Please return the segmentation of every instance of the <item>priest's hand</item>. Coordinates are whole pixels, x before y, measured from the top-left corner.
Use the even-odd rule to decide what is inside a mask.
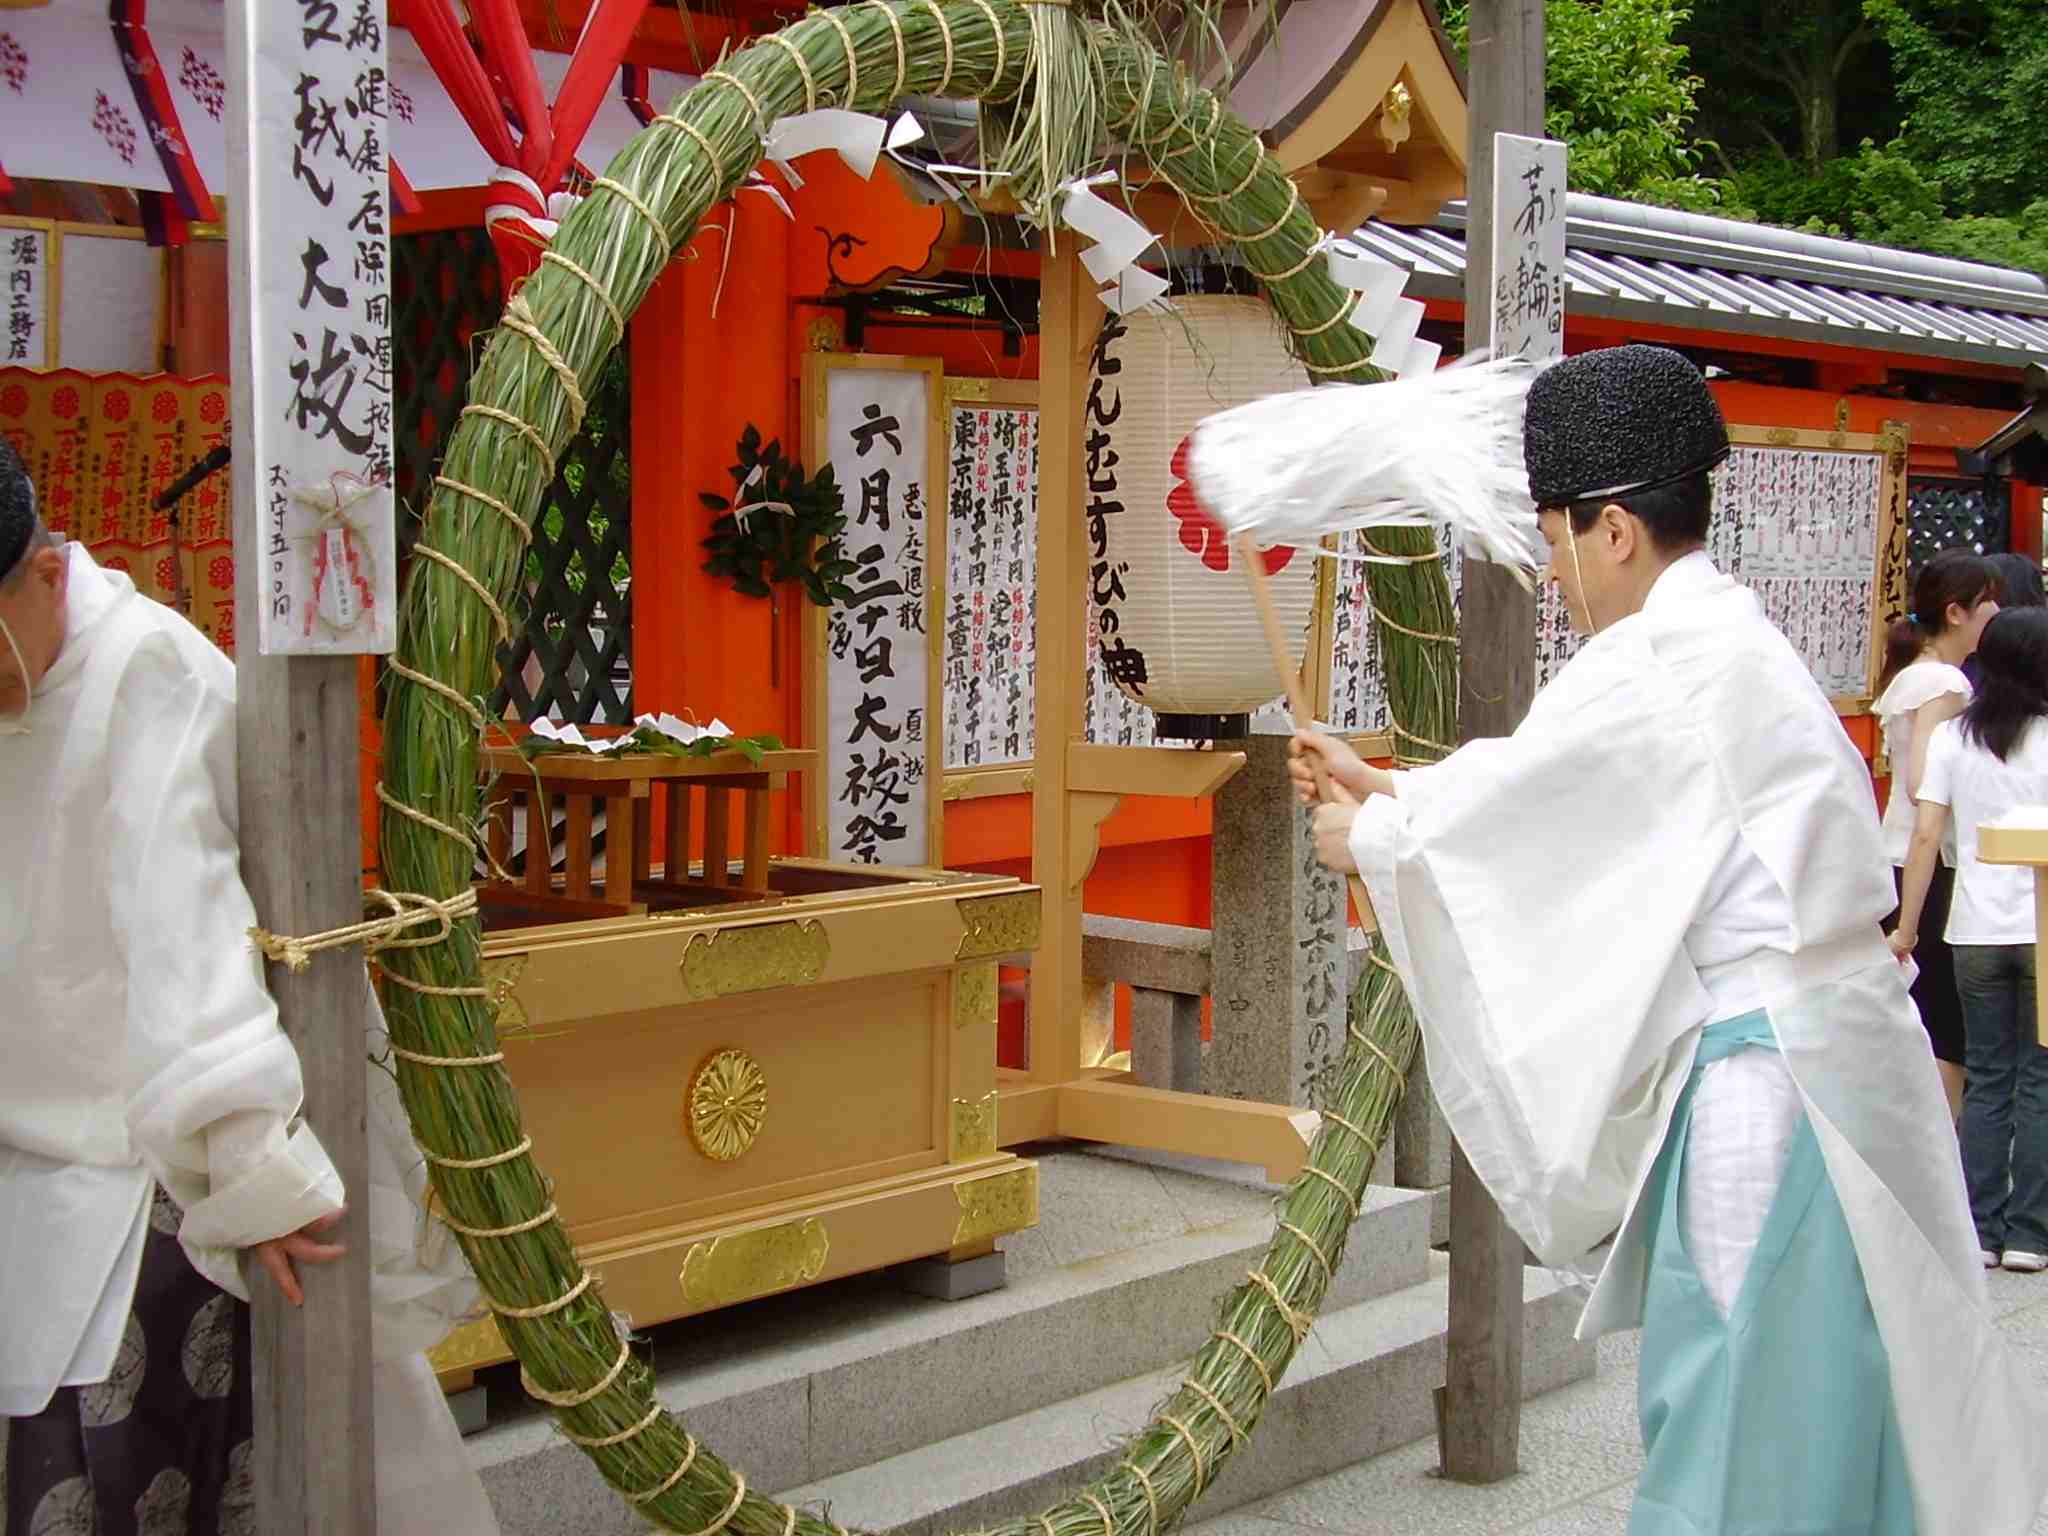
[[[1314,813],[1313,828],[1317,859],[1326,867],[1340,874],[1354,874],[1358,871],[1350,847],[1350,832],[1360,806],[1339,786],[1332,783],[1333,800],[1318,807]]]
[[[337,1211],[308,1224],[297,1232],[254,1245],[247,1251],[270,1276],[286,1299],[295,1307],[303,1305],[303,1292],[298,1281],[295,1263],[329,1263],[346,1254],[345,1245],[323,1243],[317,1239],[336,1225],[345,1213]]]
[[[1318,766],[1331,785],[1340,785],[1348,789],[1353,800],[1361,800],[1372,791],[1367,779],[1368,767],[1349,745],[1336,737],[1315,731],[1297,730],[1291,738],[1289,772],[1295,792],[1303,804],[1314,805],[1320,798],[1317,781]]]

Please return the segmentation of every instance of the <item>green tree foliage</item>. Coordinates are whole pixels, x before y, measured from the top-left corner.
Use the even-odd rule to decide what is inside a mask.
[[[1576,190],[1731,216],[2048,274],[2048,4],[2041,0],[1695,0],[1547,0],[1547,129],[1571,145],[1570,185]],[[1468,0],[1455,0],[1443,14],[1457,48],[1464,50]]]
[[[2048,123],[2039,105],[2048,95],[2048,14],[2038,0],[1811,0],[1791,11],[1756,0],[1723,0],[1687,28],[1696,60],[1709,81],[1701,127],[1717,136],[1727,205],[1762,221],[1961,259],[2048,272]]]
[[[1866,136],[1888,138],[1897,128],[1898,112],[1887,83],[1885,52],[1877,30],[1864,15],[1863,0],[1709,0],[1680,21],[1677,36],[1688,49],[1695,69],[1708,81],[1695,130],[1711,142],[1716,162],[1733,175],[1737,164],[1754,159],[1797,166],[1808,176],[1818,175],[1840,155],[1845,134],[1851,143]]]
[[[1895,93],[1905,116],[1896,148],[1917,165],[1928,168],[1944,190],[1947,208],[1957,217],[2025,218],[2048,192],[2048,8],[2039,0],[1867,0],[1866,11],[1889,47]]]
[[[1677,39],[1677,27],[1688,11],[1675,0],[1549,0],[1546,9],[1546,120],[1548,133],[1570,144],[1569,183],[1573,190],[1685,208],[1711,209],[1721,200],[1718,183],[1698,173],[1702,151],[1690,130],[1702,81],[1692,73],[1686,46]],[[1467,47],[1467,0],[1455,0],[1441,8],[1445,25],[1462,57]]]

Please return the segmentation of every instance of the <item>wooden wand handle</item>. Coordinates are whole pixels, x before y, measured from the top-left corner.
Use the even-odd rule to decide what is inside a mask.
[[[1313,730],[1315,718],[1297,667],[1292,664],[1264,566],[1247,536],[1239,536],[1234,542],[1235,551],[1246,572],[1275,667],[1285,682],[1290,712],[1298,729]],[[1367,887],[1360,877],[1353,873],[1346,882],[1362,928],[1369,934],[1378,931],[1377,919]],[[1333,798],[1327,773],[1320,755],[1312,756],[1310,762],[1320,800],[1328,804]]]

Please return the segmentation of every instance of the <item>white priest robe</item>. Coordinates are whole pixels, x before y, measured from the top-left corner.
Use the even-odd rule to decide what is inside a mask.
[[[1574,1269],[1609,1235],[1617,1237],[1579,1327],[1587,1337],[1640,1322],[1647,1258],[1640,1201],[1704,1025],[1764,1007],[1847,1218],[1889,1364],[1921,1536],[1972,1536],[2029,1528],[2048,1484],[2048,1405],[1992,1323],[1953,1134],[1927,1042],[1877,925],[1895,902],[1866,771],[1822,693],[1753,597],[1695,553],[1663,572],[1639,612],[1590,637],[1509,738],[1472,742],[1439,764],[1396,775],[1396,795],[1370,797],[1355,820],[1350,845],[1421,1025],[1431,1084],[1463,1149],[1509,1221],[1546,1264]],[[1727,871],[1760,868],[1777,888],[1766,902],[1731,900]],[[1750,953],[1739,956],[1740,909],[1776,913]]]
[[[219,1287],[247,1300],[240,1251],[341,1208],[344,1190],[325,1152],[299,1115],[303,1090],[297,1053],[280,1028],[249,933],[256,916],[240,875],[237,827],[234,667],[197,629],[71,544],[66,635],[56,662],[34,691],[26,735],[0,735],[0,1228],[0,1312],[35,1325],[0,1327],[0,1417],[41,1412],[58,1386],[100,1383],[112,1368],[133,1296],[155,1181],[183,1208],[179,1239],[195,1267]],[[476,1285],[455,1243],[419,1210],[426,1175],[389,1078],[366,1064],[383,1024],[365,978],[366,1070],[371,1071],[371,1180],[366,1213],[372,1251],[381,1530],[468,1536],[496,1529],[421,1355],[475,1304]]]

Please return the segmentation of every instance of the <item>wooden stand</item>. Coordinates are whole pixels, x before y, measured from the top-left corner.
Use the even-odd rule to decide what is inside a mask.
[[[788,773],[811,770],[816,754],[792,749],[766,753],[758,764],[737,750],[702,758],[630,755],[546,754],[530,761],[512,747],[484,751],[480,764],[487,783],[495,783],[489,819],[489,846],[495,869],[478,891],[484,904],[547,920],[643,914],[652,902],[693,906],[763,899],[774,895],[769,878],[770,792],[784,788]],[[658,797],[665,815],[663,860],[656,875],[652,847],[653,814]],[[514,860],[515,827],[524,828],[524,878],[501,879]],[[606,857],[598,870],[594,834],[599,804],[604,810]],[[564,817],[558,839],[553,816],[558,804]],[[623,865],[614,855],[620,849],[631,855]],[[554,874],[558,843],[562,875]]]
[[[1033,768],[1033,879],[1046,893],[1046,926],[1031,972],[1027,1070],[1000,1073],[1000,1137],[1004,1146],[1064,1135],[1260,1164],[1276,1182],[1292,1178],[1303,1164],[1320,1118],[1311,1110],[1138,1087],[1127,1072],[1084,1066],[1083,1033],[1088,1010],[1082,962],[1083,885],[1098,853],[1100,829],[1125,795],[1207,796],[1244,766],[1242,753],[1092,746],[1084,741],[1088,555],[1083,516],[1089,355],[1103,312],[1095,289],[1070,239],[1043,257],[1040,306],[1041,422],[1037,576],[1036,759]]]

